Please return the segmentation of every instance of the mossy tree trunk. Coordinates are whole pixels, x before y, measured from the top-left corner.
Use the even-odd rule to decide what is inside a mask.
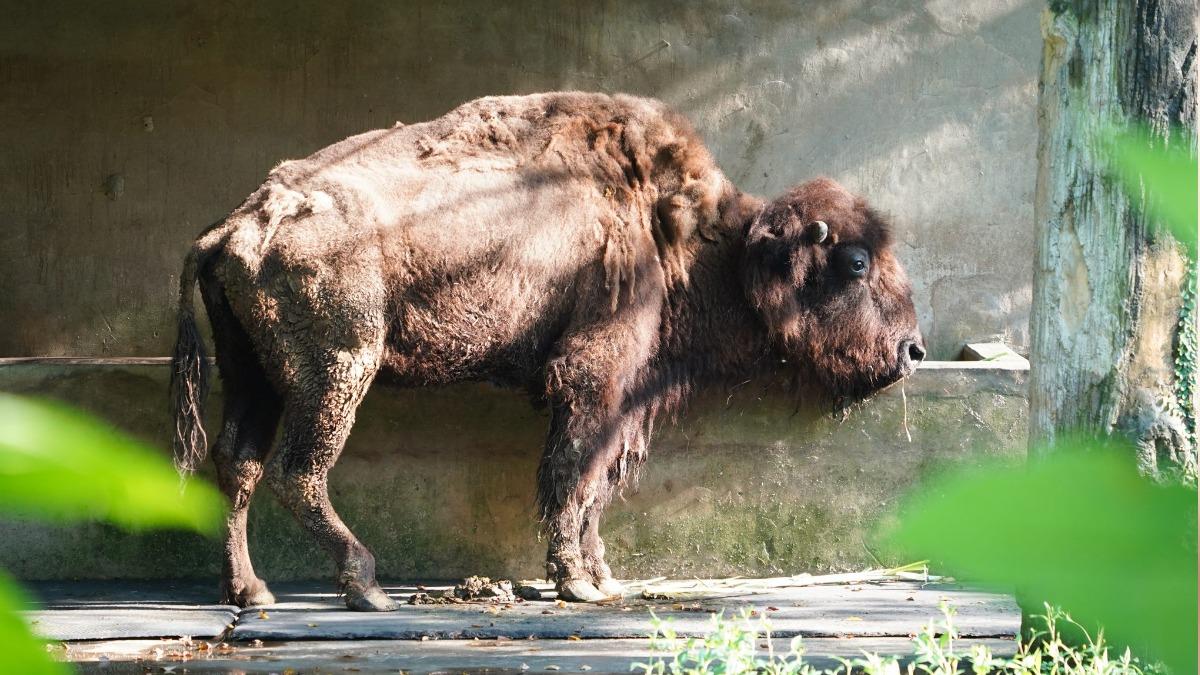
[[[1112,123],[1140,122],[1164,143],[1195,145],[1196,0],[1052,0],[1043,17],[1044,51],[1040,85],[1038,169],[1035,211],[1039,239],[1033,286],[1031,377],[1031,448],[1047,448],[1065,433],[1126,436],[1137,444],[1141,469],[1155,477],[1180,470],[1195,475],[1195,405],[1191,353],[1186,344],[1196,333],[1181,329],[1196,316],[1185,309],[1185,293],[1194,286],[1195,270],[1180,246],[1137,209],[1139,195],[1128,195],[1111,172],[1102,151],[1104,130]]]

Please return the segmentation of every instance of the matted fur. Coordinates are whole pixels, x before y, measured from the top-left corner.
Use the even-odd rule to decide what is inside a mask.
[[[904,345],[919,343],[907,281],[891,251],[886,224],[864,203],[827,178],[803,184],[769,204],[739,191],[728,181],[685,119],[654,100],[620,95],[551,93],[475,100],[429,122],[364,133],[275,168],[261,188],[201,239],[185,270],[177,367],[188,385],[198,349],[190,328],[190,275],[194,263],[216,333],[218,364],[244,391],[228,409],[217,464],[239,506],[232,513],[224,583],[229,601],[248,604],[270,596],[250,568],[244,540],[245,505],[260,474],[338,563],[348,604],[359,609],[391,608],[373,578],[374,559],[341,522],[327,499],[326,478],[349,432],[358,403],[376,377],[407,387],[482,379],[522,389],[551,409],[551,424],[538,473],[538,504],[551,541],[547,569],[567,595],[587,595],[612,581],[597,528],[604,506],[645,460],[655,418],[678,407],[695,388],[785,366],[836,397],[861,396],[903,377],[914,366]],[[197,414],[186,385],[176,391],[181,467],[203,454]],[[853,278],[834,263],[850,246],[870,254],[870,273]],[[268,460],[262,444],[282,409],[281,445]],[[826,221],[830,237],[812,242],[810,223]]]

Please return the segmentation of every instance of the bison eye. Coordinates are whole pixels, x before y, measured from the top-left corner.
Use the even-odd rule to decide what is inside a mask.
[[[836,255],[838,266],[843,272],[846,275],[853,278],[861,278],[865,276],[869,270],[870,262],[869,255],[865,249],[855,246],[848,246],[839,250]]]

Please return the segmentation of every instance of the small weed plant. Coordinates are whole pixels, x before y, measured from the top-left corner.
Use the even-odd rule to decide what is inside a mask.
[[[1126,649],[1114,658],[1102,634],[1093,636],[1063,611],[1047,604],[1045,614],[1033,617],[1038,627],[1020,644],[1012,657],[994,655],[987,645],[976,643],[965,651],[954,624],[954,609],[943,602],[941,620],[931,620],[912,640],[912,653],[902,657],[864,652],[860,658],[836,658],[838,666],[825,669],[807,661],[803,640],[799,636],[792,638],[786,654],[774,651],[770,621],[766,617],[745,609],[730,619],[719,613],[712,616],[711,630],[703,637],[680,638],[670,622],[652,614],[651,650],[657,654],[648,663],[634,663],[632,669],[648,675],[735,675],[754,672],[766,675],[834,675],[856,673],[868,675],[951,675],[959,673],[1082,675],[1145,675],[1165,673],[1160,667],[1143,664]],[[1068,645],[1063,628],[1083,638]]]

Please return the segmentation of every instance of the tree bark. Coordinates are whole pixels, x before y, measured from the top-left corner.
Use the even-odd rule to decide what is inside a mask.
[[[1195,372],[1193,363],[1195,330],[1181,330],[1196,314],[1181,320],[1185,291],[1195,285],[1195,265],[1172,238],[1151,223],[1138,207],[1140,195],[1128,195],[1111,171],[1103,153],[1103,134],[1112,124],[1141,123],[1163,144],[1184,144],[1195,153],[1196,0],[1052,0],[1043,17],[1044,50],[1040,84],[1038,168],[1035,211],[1039,239],[1033,284],[1030,420],[1031,451],[1042,452],[1065,434],[1122,435],[1137,444],[1140,468],[1155,477],[1180,472],[1195,476]]]

